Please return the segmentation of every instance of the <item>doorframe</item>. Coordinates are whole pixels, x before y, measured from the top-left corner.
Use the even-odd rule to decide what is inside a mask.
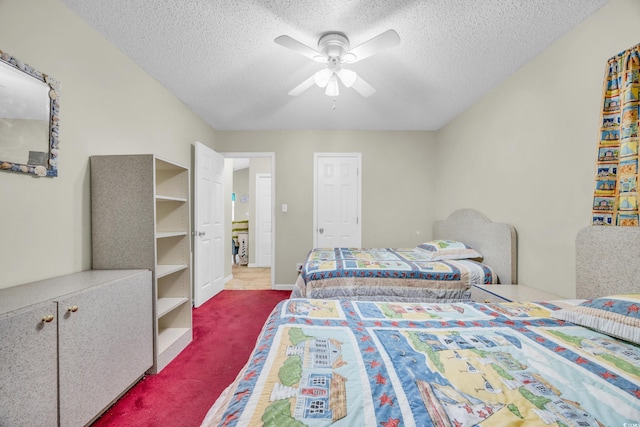
[[[260,188],[259,183],[261,179],[268,178],[271,188],[273,180],[271,173],[264,173],[262,172],[255,175],[256,180],[255,185],[256,191],[255,196],[255,211],[256,223],[254,237],[255,235],[256,256],[255,263],[257,267],[262,267],[261,261],[264,257],[259,253],[260,251],[261,245],[259,244],[262,239],[261,235],[263,230],[259,220],[259,200],[261,200]],[[273,203],[274,205],[273,197],[270,198],[272,210],[271,224],[272,226],[274,221],[273,212]],[[271,229],[271,240],[273,240],[273,226]],[[271,265],[271,258],[269,262]]]
[[[220,154],[229,159],[238,158],[262,158],[267,157],[271,159],[271,173],[272,181],[271,179],[272,221],[272,230],[271,253],[271,289],[277,289],[275,280],[276,268],[276,254],[275,250],[276,244],[276,219],[275,215],[276,211],[276,183],[275,152],[221,152]],[[229,199],[226,203],[232,203]]]
[[[360,238],[360,242],[362,242],[362,153],[358,152],[314,152],[313,185],[313,227],[312,231],[313,235],[313,248],[317,247],[318,214],[318,205],[317,201],[318,197],[318,171],[317,169],[318,157],[355,157],[358,162],[358,181],[357,185],[358,195],[358,204],[357,208],[358,214],[358,223]]]

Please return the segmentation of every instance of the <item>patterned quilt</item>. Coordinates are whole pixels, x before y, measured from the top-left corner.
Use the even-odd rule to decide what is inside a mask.
[[[633,426],[640,424],[640,347],[548,316],[559,307],[550,303],[513,303],[491,304],[466,303],[440,304],[292,299],[283,301],[276,307],[265,325],[249,362],[210,410],[202,425],[237,426],[499,426],[516,425],[539,426]]]
[[[468,301],[470,297],[470,289],[473,284],[497,284],[497,276],[489,266],[472,260],[430,261],[424,250],[417,248],[386,248],[370,249],[348,248],[328,248],[311,250],[295,285],[292,296],[296,298],[426,302],[451,302]]]

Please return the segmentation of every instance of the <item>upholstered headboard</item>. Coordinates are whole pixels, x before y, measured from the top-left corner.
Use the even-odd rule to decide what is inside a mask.
[[[608,295],[624,293],[640,293],[640,228],[634,227],[600,226],[590,226],[580,230],[576,238],[576,298],[585,299],[591,299]]]
[[[455,211],[445,220],[435,222],[433,229],[433,239],[444,239],[460,241],[472,247],[483,255],[483,262],[493,268],[497,274],[501,284],[517,284],[517,236],[515,228],[508,224],[492,222],[478,211],[471,209],[461,209]]]

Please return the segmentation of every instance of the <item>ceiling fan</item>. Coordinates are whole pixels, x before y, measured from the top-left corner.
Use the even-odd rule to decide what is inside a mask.
[[[287,93],[292,96],[299,95],[314,85],[325,89],[325,94],[334,97],[339,95],[339,80],[346,88],[352,88],[363,97],[368,97],[374,94],[376,90],[368,83],[353,71],[343,68],[343,64],[351,64],[364,59],[382,51],[400,44],[400,38],[396,32],[390,29],[367,41],[351,49],[347,36],[340,32],[329,32],[322,35],[319,40],[317,50],[310,47],[286,35],[279,36],[274,41],[278,44],[294,51],[317,62],[325,63],[327,67],[319,71]]]

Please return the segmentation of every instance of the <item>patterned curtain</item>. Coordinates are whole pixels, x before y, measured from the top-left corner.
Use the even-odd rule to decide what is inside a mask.
[[[608,59],[603,87],[601,121],[601,128],[598,148],[592,221],[592,225],[639,226],[638,195],[638,152],[639,96],[640,44]]]

